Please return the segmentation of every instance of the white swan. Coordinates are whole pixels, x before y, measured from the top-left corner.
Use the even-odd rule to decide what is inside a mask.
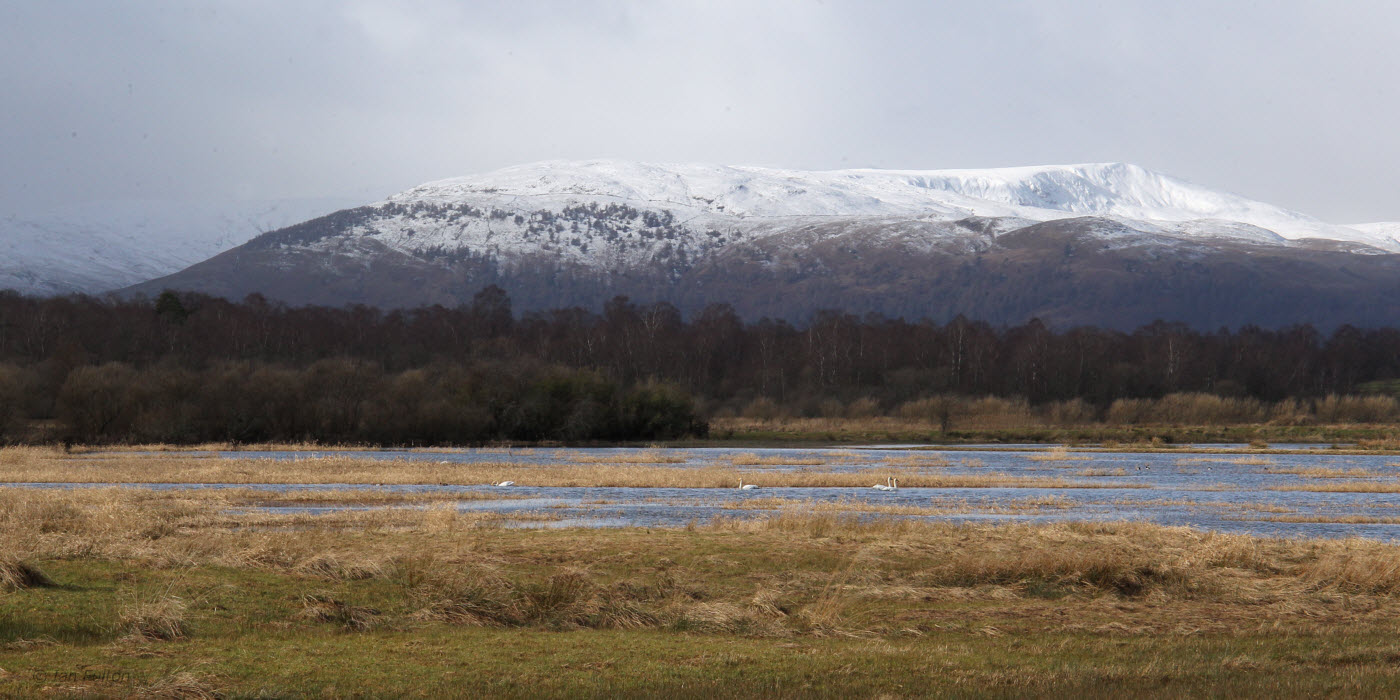
[[[738,488],[742,490],[750,490],[759,489],[759,486],[755,484],[744,484],[741,478],[740,480]]]
[[[887,482],[884,484],[876,484],[871,487],[873,489],[883,491],[892,491],[897,490],[897,479],[892,477],[887,477]]]
[[[515,482],[511,480],[505,480],[494,485],[500,487],[505,487],[514,486]]]

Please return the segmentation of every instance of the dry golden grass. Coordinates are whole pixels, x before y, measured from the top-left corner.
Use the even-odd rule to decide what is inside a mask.
[[[1239,520],[1253,520],[1273,522],[1296,523],[1341,524],[1400,524],[1400,517],[1382,516],[1370,516],[1355,514],[1349,515],[1286,515],[1266,516],[1247,518],[1228,518]]]
[[[1121,477],[1128,476],[1127,470],[1121,467],[1110,469],[1098,469],[1094,468],[1084,469],[1076,472],[1076,476],[1087,477]]]
[[[951,462],[942,454],[931,452],[924,452],[905,455],[895,455],[884,457],[880,460],[885,464],[892,466],[919,467],[928,468],[951,466]]]
[[[1229,462],[1238,465],[1272,465],[1277,463],[1273,460],[1266,457],[1253,456],[1237,457]]]
[[[302,597],[302,609],[294,615],[293,619],[321,622],[337,625],[347,630],[361,632],[370,630],[377,626],[380,621],[380,612],[373,608],[347,604],[326,593],[309,593]]]
[[[1264,490],[1277,491],[1290,491],[1340,493],[1400,493],[1400,482],[1352,481],[1326,481],[1313,483],[1273,485],[1263,487]]]
[[[961,524],[814,509],[809,503],[776,499],[780,514],[754,519],[722,519],[685,528],[502,530],[433,501],[374,514],[283,519],[227,510],[232,497],[213,489],[161,492],[130,488],[0,489],[0,552],[21,551],[65,584],[63,591],[15,591],[1,600],[55,621],[47,627],[9,629],[0,690],[28,698],[37,692],[14,680],[60,664],[128,668],[150,685],[93,685],[73,691],[88,696],[255,697],[277,687],[279,696],[400,695],[403,667],[432,681],[413,690],[430,697],[462,681],[462,660],[497,650],[473,673],[514,673],[533,660],[540,672],[512,686],[482,686],[481,695],[687,695],[697,676],[619,691],[611,675],[640,664],[648,679],[675,667],[759,676],[743,695],[765,695],[809,681],[829,695],[831,679],[910,671],[891,686],[842,686],[841,696],[972,695],[1107,697],[1129,683],[1146,695],[1205,694],[1296,694],[1300,677],[1315,694],[1365,695],[1394,673],[1393,621],[1400,616],[1400,545],[1364,540],[1283,540],[1129,523]],[[1074,507],[1066,498],[1020,499],[1021,512]],[[91,628],[84,637],[40,639],[57,628]],[[934,510],[978,507],[942,498],[918,505]],[[557,674],[574,674],[545,694],[539,686]],[[324,675],[327,680],[294,685],[292,677]],[[578,678],[605,677],[602,685],[580,686]],[[697,694],[723,694],[731,679]]]
[[[190,630],[186,620],[188,605],[184,598],[168,593],[153,597],[133,599],[124,604],[119,613],[119,622],[126,631],[128,641],[138,642],[155,641],[173,641],[187,638]]]
[[[1053,461],[1057,462],[1066,461],[1087,461],[1093,458],[1087,455],[1071,453],[1067,447],[1056,447],[1044,452],[1035,453],[1027,456],[1027,459],[1034,461]]]
[[[1022,515],[1073,508],[1076,504],[1072,501],[1054,495],[1022,499],[1015,499],[990,503],[976,503],[960,499],[932,498],[929,505],[891,504],[855,500],[821,501],[808,499],[770,498],[753,498],[726,503],[721,507],[733,510],[781,510],[799,513],[829,513],[833,514],[850,513],[930,517],[971,514]]]
[[[1369,478],[1392,477],[1398,475],[1359,468],[1300,467],[1272,467],[1263,471],[1263,473],[1296,475],[1307,478]]]
[[[0,555],[0,591],[16,591],[33,588],[51,587],[56,584],[46,573],[35,564],[16,558],[12,554]]]
[[[474,626],[620,629],[659,628],[757,636],[895,635],[914,625],[1012,625],[1070,632],[1089,619],[1141,628],[1143,634],[1183,629],[1220,631],[1280,621],[1390,619],[1400,613],[1400,546],[1364,540],[1280,540],[1131,523],[1063,523],[1024,525],[949,524],[889,516],[987,512],[976,505],[943,500],[917,506],[754,499],[748,507],[776,507],[780,514],[756,519],[722,519],[684,529],[606,530],[502,531],[453,509],[433,508],[285,519],[254,513],[229,513],[216,492],[157,493],[126,489],[28,491],[0,489],[0,550],[22,541],[35,561],[114,561],[145,568],[186,570],[207,566],[266,571],[338,582],[380,579],[411,597],[411,618]],[[121,625],[138,641],[178,639],[191,634],[189,593],[170,589],[122,606]],[[365,630],[391,618],[323,591],[298,599],[288,618]],[[994,506],[1022,514],[1074,505],[1063,499],[1044,498]],[[989,604],[1006,610],[1004,618],[988,618]]]
[[[688,462],[688,457],[685,453],[667,452],[656,450],[648,450],[641,452],[630,452],[605,455],[587,455],[576,452],[567,452],[557,455],[558,460],[583,464],[678,464]]]
[[[735,466],[817,466],[824,465],[836,460],[813,457],[797,457],[782,455],[761,456],[754,453],[741,453],[729,456],[728,461]]]
[[[158,679],[139,689],[135,696],[141,698],[159,698],[169,700],[216,700],[227,696],[222,687],[211,679],[189,671],[180,671]]]
[[[521,486],[598,487],[736,488],[740,480],[763,487],[868,487],[891,476],[899,478],[901,486],[937,488],[1102,488],[1102,484],[1051,478],[999,474],[955,475],[926,474],[914,468],[867,469],[842,472],[796,471],[788,472],[747,471],[719,465],[685,468],[647,465],[587,464],[442,463],[423,460],[382,460],[342,456],[309,458],[293,460],[196,458],[156,455],[73,456],[56,453],[21,455],[0,463],[0,482],[98,483],[271,484],[484,485],[510,480]],[[963,467],[983,466],[978,459],[962,460]]]

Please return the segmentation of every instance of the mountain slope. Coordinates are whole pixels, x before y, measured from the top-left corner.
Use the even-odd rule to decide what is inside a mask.
[[[744,167],[590,161],[540,163],[425,184],[384,200],[274,231],[176,274],[132,287],[128,292],[152,295],[167,287],[238,297],[255,291],[293,303],[408,305],[463,302],[487,283],[504,286],[523,310],[597,304],[618,293],[640,300],[668,300],[688,310],[713,302],[730,302],[746,314],[800,318],[823,306],[940,319],[961,313],[993,321],[1018,322],[1036,314],[1061,324],[1088,323],[1127,326],[1163,318],[1201,325],[1310,322],[1318,324],[1400,322],[1384,300],[1396,289],[1397,230],[1383,226],[1340,226],[1124,164],[943,171],[854,170],[813,172]]]
[[[284,227],[347,205],[346,201],[331,199],[204,202],[128,200],[87,203],[58,211],[0,217],[0,289],[11,289],[28,294],[99,293],[175,272],[247,241],[261,233]]]

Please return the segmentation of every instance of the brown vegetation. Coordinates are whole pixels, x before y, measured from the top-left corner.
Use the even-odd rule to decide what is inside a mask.
[[[970,475],[932,474],[915,467],[884,467],[838,472],[814,471],[751,471],[716,465],[682,468],[636,464],[575,464],[443,463],[424,460],[381,460],[344,456],[307,458],[291,460],[198,458],[176,454],[142,455],[126,453],[69,456],[53,450],[23,448],[13,451],[0,448],[0,480],[12,482],[238,484],[381,484],[482,485],[510,480],[521,486],[719,488],[735,488],[740,480],[763,487],[866,487],[896,476],[904,487],[956,488],[1007,487],[1048,488],[1099,488],[1102,484],[1043,477],[1030,477],[993,473]],[[963,460],[964,466],[981,466],[974,460]]]
[[[40,587],[52,587],[56,584],[44,571],[34,564],[14,557],[7,554],[0,558],[0,591],[16,591],[24,589]]]
[[[126,489],[0,493],[0,538],[30,543],[35,557],[127,561],[155,567],[226,566],[315,575],[329,580],[392,579],[411,590],[421,617],[470,625],[623,628],[655,625],[768,634],[816,633],[823,629],[898,630],[901,622],[862,617],[853,610],[874,599],[918,607],[918,600],[1083,595],[1086,602],[1104,593],[1180,606],[1208,600],[1223,606],[1191,624],[1216,627],[1260,615],[1329,615],[1384,606],[1400,610],[1400,546],[1359,540],[1300,542],[1198,532],[1140,524],[958,525],[897,519],[864,520],[833,512],[854,505],[760,500],[751,506],[780,508],[782,514],[756,520],[726,520],[685,530],[655,531],[643,548],[619,531],[510,532],[480,527],[470,514],[431,509],[378,518],[303,518],[296,529],[266,530],[266,516],[228,514],[212,492],[165,494]],[[127,602],[120,615],[123,629],[146,640],[178,639],[190,634],[187,597],[172,590]],[[295,615],[354,628],[378,623],[379,613],[318,592],[301,598]],[[701,541],[730,552],[783,552],[781,570],[708,560]],[[327,556],[361,563],[362,577],[338,577],[320,563]],[[834,579],[819,561],[862,562]],[[1065,505],[1055,499],[1019,504],[1021,513]],[[924,514],[924,509],[874,506],[867,513]],[[821,612],[835,595],[848,610],[835,616]],[[952,510],[951,504],[929,506],[928,513]]]

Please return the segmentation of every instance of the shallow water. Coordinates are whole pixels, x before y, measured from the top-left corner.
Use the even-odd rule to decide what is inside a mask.
[[[646,462],[647,466],[682,469],[717,465],[732,466],[736,455],[821,460],[821,465],[736,466],[755,473],[795,471],[859,471],[885,467],[896,473],[912,469],[931,474],[1001,475],[1057,478],[1104,488],[900,488],[892,493],[865,488],[765,488],[761,489],[516,487],[411,485],[155,484],[143,488],[233,487],[278,490],[312,489],[381,490],[404,492],[498,491],[512,498],[459,501],[459,510],[554,515],[558,520],[520,522],[523,527],[677,526],[722,517],[751,518],[779,511],[741,506],[747,501],[772,498],[814,502],[865,517],[876,514],[858,512],[860,505],[935,508],[936,514],[909,517],[954,521],[1132,520],[1236,533],[1294,537],[1362,537],[1385,540],[1400,539],[1400,524],[1275,522],[1276,517],[1400,517],[1400,493],[1345,493],[1272,490],[1282,487],[1345,483],[1400,484],[1400,456],[1325,454],[1329,446],[1289,445],[1287,449],[1317,449],[1312,454],[1232,455],[1229,445],[1216,454],[1068,451],[1069,459],[1052,459],[1044,446],[989,446],[942,451],[900,445],[835,448],[702,448],[680,449],[597,448],[468,449],[445,451],[242,451],[218,453],[223,458],[293,460],[340,455],[362,458],[460,463],[493,462],[522,466],[601,460],[625,460],[660,456],[683,459],[675,463]],[[1287,472],[1291,469],[1362,470],[1373,477],[1314,478]],[[275,512],[317,512],[365,505],[268,506]],[[938,454],[944,465],[911,466],[886,463],[904,458],[929,459]],[[97,484],[25,484],[36,487],[101,486]]]

